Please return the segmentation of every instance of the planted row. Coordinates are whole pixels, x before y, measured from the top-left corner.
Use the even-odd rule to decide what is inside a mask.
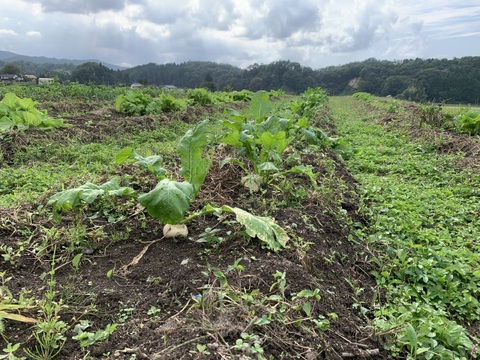
[[[54,195],[48,203],[58,212],[81,208],[85,204],[90,204],[99,197],[110,196],[126,196],[136,198],[152,217],[159,219],[162,224],[167,225],[183,224],[196,217],[210,213],[218,215],[225,212],[235,214],[237,222],[243,225],[250,236],[259,238],[268,249],[279,250],[286,246],[288,238],[286,232],[273,222],[271,218],[257,216],[238,208],[222,205],[207,205],[201,210],[186,216],[204,181],[214,159],[204,154],[210,141],[207,135],[209,120],[204,120],[193,127],[180,140],[176,149],[181,165],[179,172],[184,181],[175,180],[175,176],[168,177],[160,156],[154,155],[144,158],[132,148],[126,148],[116,156],[117,163],[121,164],[133,158],[142,168],[157,176],[158,182],[155,188],[145,193],[140,193],[129,187],[122,187],[118,180],[112,180],[102,185],[86,184],[80,187],[63,191]],[[241,182],[253,192],[277,179],[284,177],[287,173],[295,173],[307,176],[315,188],[317,175],[311,165],[299,165],[284,169],[283,154],[293,141],[307,145],[347,149],[346,144],[340,139],[330,138],[322,131],[309,125],[310,119],[296,110],[306,108],[302,102],[291,104],[292,109],[288,111],[290,118],[282,118],[271,113],[273,107],[267,92],[259,92],[253,96],[250,108],[245,116],[233,110],[226,110],[231,119],[222,120],[226,133],[220,142],[238,149],[237,157],[228,157],[221,162],[222,166],[229,162],[234,162],[247,172]],[[323,102],[318,102],[317,106],[322,106],[327,99],[323,95],[323,90],[317,90],[322,96]],[[312,115],[313,104],[309,104],[309,110]],[[246,171],[253,165],[254,173]],[[249,161],[248,167],[245,161]]]

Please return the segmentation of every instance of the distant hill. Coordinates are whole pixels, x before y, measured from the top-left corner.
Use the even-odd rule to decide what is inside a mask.
[[[350,95],[356,92],[366,92],[380,96],[388,96],[420,102],[433,101],[438,102],[480,104],[480,56],[449,59],[408,59],[392,61],[372,59],[336,66],[332,66],[316,70],[288,60],[275,61],[269,64],[254,64],[244,69],[232,65],[203,61],[190,61],[179,63],[156,64],[152,63],[126,68],[94,60],[78,60],[25,56],[6,51],[0,51],[0,68],[7,63],[13,63],[21,69],[23,74],[31,74],[41,77],[58,77],[59,81],[70,81],[85,84],[91,83],[109,85],[140,83],[146,85],[173,85],[179,88],[187,89],[201,87],[210,81],[215,89],[239,90],[246,89],[251,91],[281,89],[288,93],[300,94],[310,87],[320,87],[326,90],[329,95]]]
[[[127,68],[120,66],[103,62],[99,60],[91,59],[82,60],[68,59],[61,59],[53,58],[42,56],[32,56],[22,55],[7,51],[0,51],[0,61],[7,63],[11,62],[12,63],[20,61],[29,62],[36,64],[71,64],[77,66],[89,62],[93,62],[100,63],[106,67],[115,70],[123,70]]]

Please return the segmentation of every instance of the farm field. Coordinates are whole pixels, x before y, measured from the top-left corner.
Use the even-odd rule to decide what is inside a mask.
[[[478,137],[435,128],[419,118],[418,105],[382,99],[373,104],[354,97],[329,97],[320,89],[312,89],[297,97],[276,93],[243,94],[236,99],[223,94],[174,95],[171,99],[152,90],[150,99],[117,90],[90,87],[84,91],[60,87],[49,93],[17,88],[16,95],[30,97],[53,118],[63,118],[65,126],[47,130],[31,129],[1,132],[0,185],[0,313],[3,354],[6,358],[51,359],[404,359],[470,359],[478,357],[480,262],[480,177]],[[181,226],[174,238],[163,232],[165,223],[187,225],[188,235]],[[146,105],[144,114],[137,104],[159,98],[163,101]]]

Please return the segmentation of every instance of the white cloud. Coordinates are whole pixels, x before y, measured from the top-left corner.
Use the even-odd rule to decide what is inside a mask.
[[[11,29],[0,29],[0,37],[6,37],[19,36],[19,34],[15,31]]]
[[[126,1],[124,0],[50,0],[24,0],[27,2],[38,4],[40,4],[43,11],[48,13],[53,12],[67,13],[84,14],[96,13],[107,10],[122,10]]]
[[[36,31],[29,31],[25,33],[28,38],[41,38],[42,36],[40,32]]]
[[[23,54],[85,59],[95,58],[112,63],[144,64],[150,62],[179,62],[191,60],[208,60],[242,66],[279,60],[292,60],[314,68],[372,57],[392,59],[411,57],[428,57],[449,54],[449,49],[440,49],[442,41],[457,39],[454,56],[477,55],[478,47],[472,46],[476,39],[480,44],[480,5],[477,1],[417,0],[333,0],[326,1],[306,0],[176,0],[2,0],[2,47],[7,50]],[[469,45],[462,48],[462,42]]]

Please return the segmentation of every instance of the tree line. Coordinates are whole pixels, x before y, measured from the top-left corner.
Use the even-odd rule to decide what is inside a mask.
[[[113,70],[99,63],[89,62],[76,66],[69,64],[35,64],[24,61],[15,64],[24,73],[30,73],[44,77],[56,77],[61,81],[115,85],[127,85],[137,82],[146,85],[173,85],[179,88],[188,88],[205,87],[211,90],[236,90],[247,89],[252,91],[281,89],[288,93],[300,94],[310,87],[321,87],[331,95],[348,95],[360,91],[380,96],[390,96],[420,102],[431,101],[457,103],[480,103],[480,57],[463,57],[452,59],[409,59],[397,61],[370,59],[338,66],[332,66],[315,70],[292,61],[278,61],[267,64],[255,64],[243,69],[231,65],[200,61],[192,61],[181,63],[156,64],[150,63],[123,70]],[[0,61],[0,66],[8,66]]]

